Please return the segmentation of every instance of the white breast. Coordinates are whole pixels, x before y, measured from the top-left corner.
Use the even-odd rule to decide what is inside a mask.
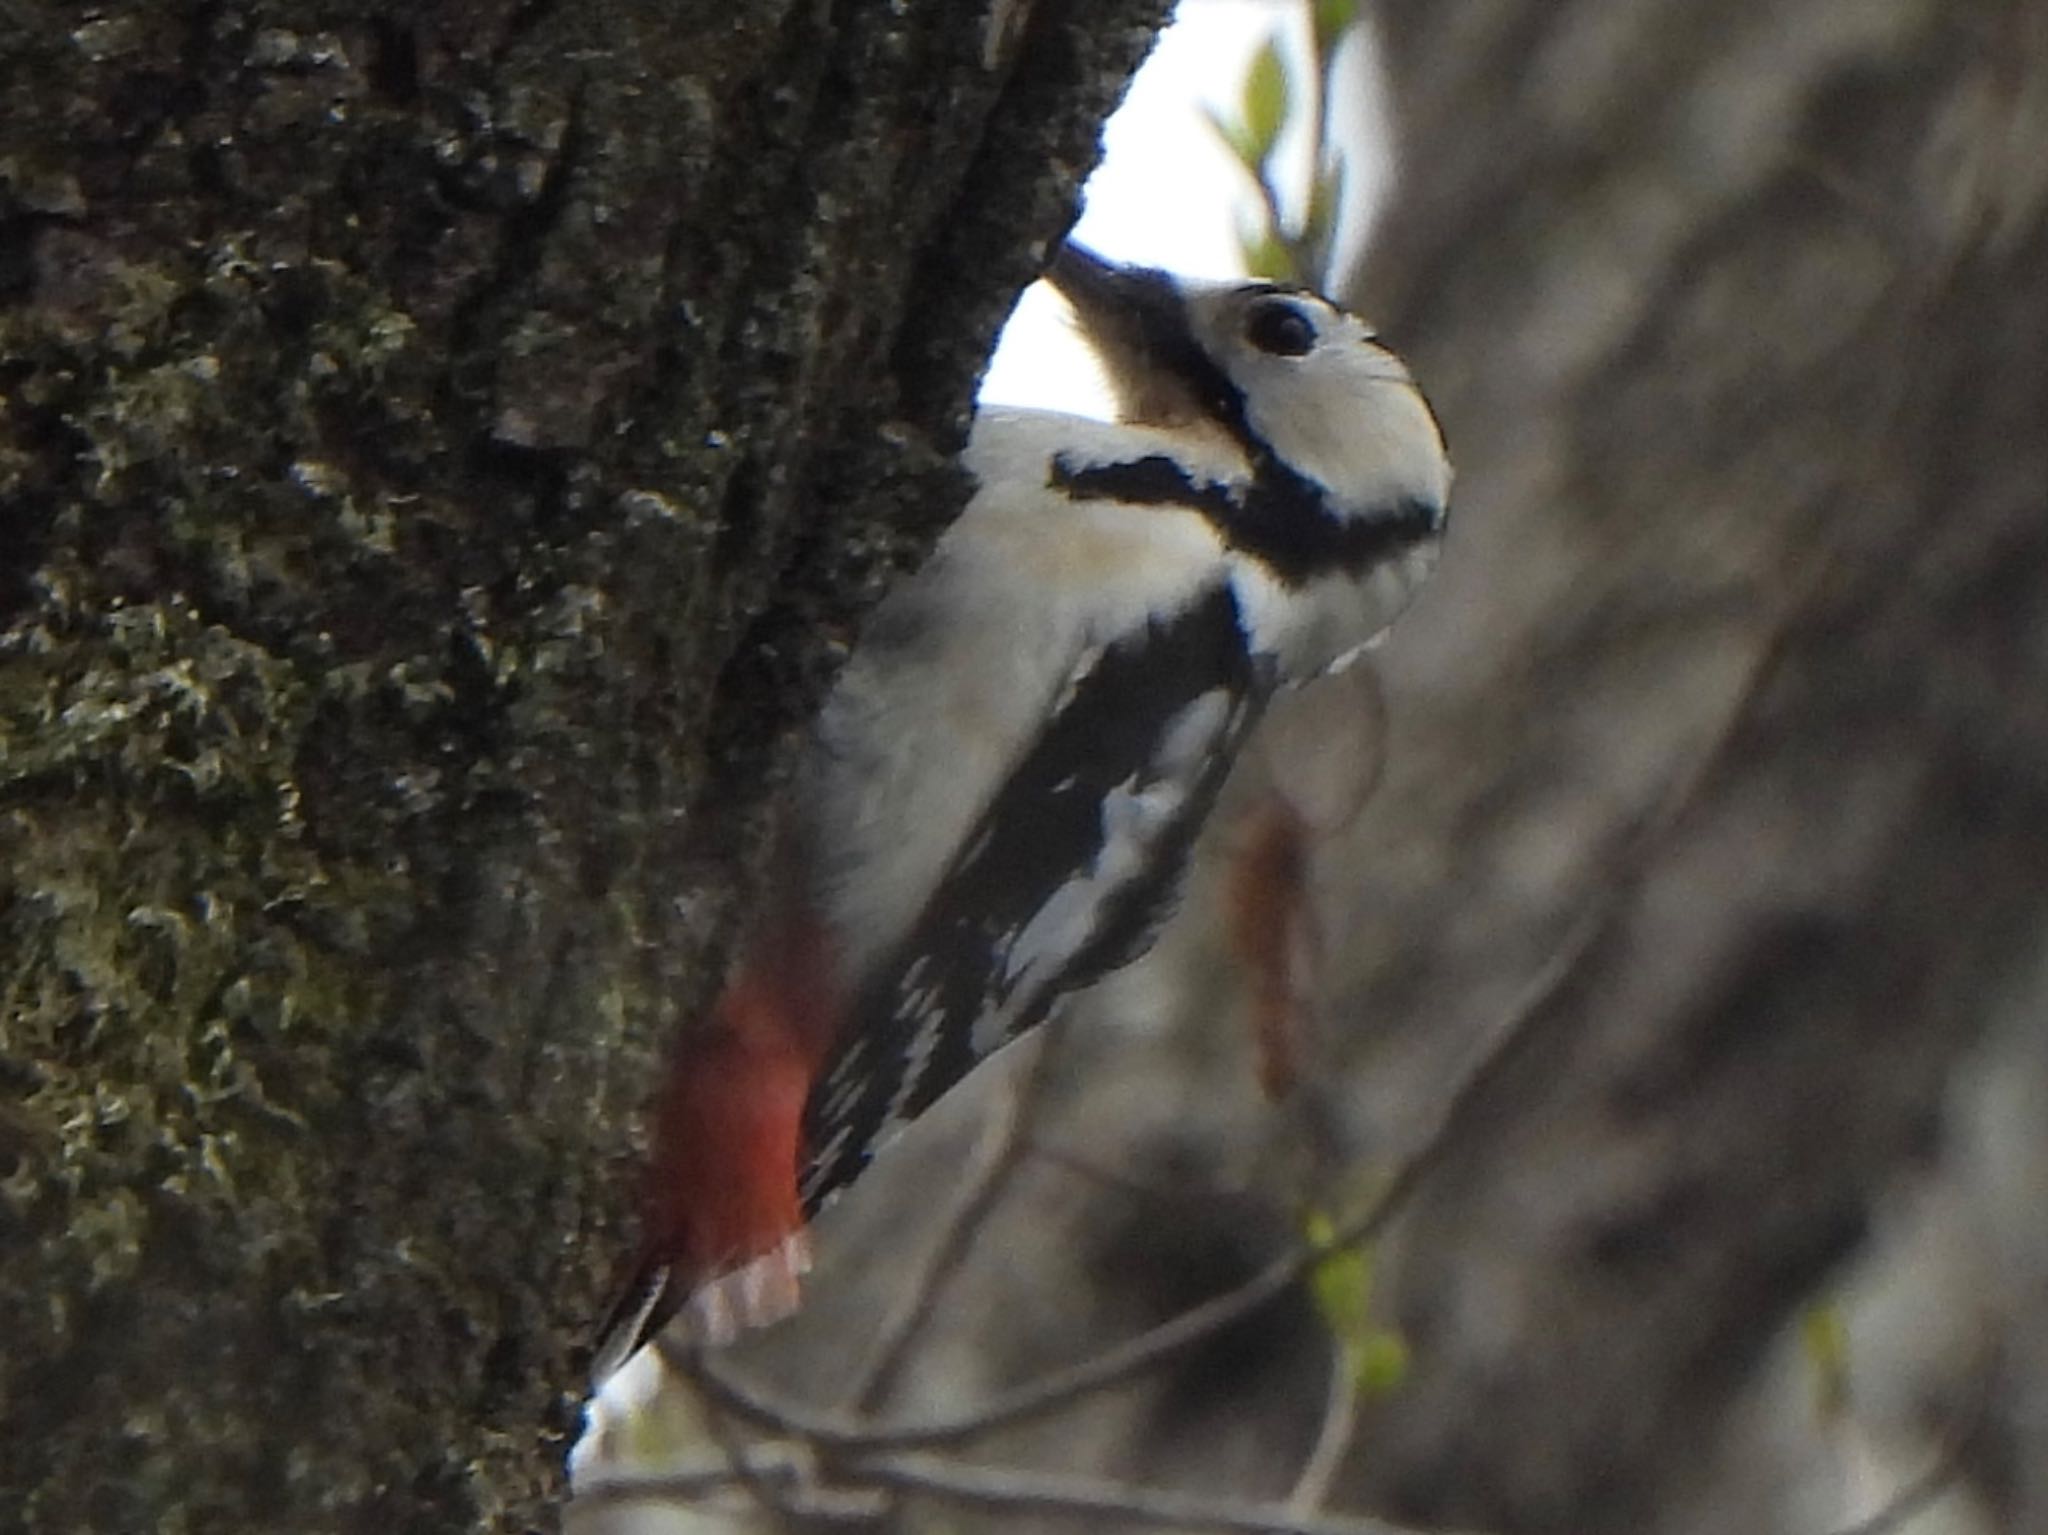
[[[1300,587],[1286,587],[1254,558],[1232,558],[1232,584],[1253,649],[1278,660],[1280,681],[1291,687],[1350,665],[1366,649],[1378,642],[1409,604],[1437,563],[1440,546],[1432,540],[1418,543],[1358,577],[1342,574],[1319,577]]]
[[[981,416],[965,459],[980,488],[924,568],[900,584],[875,612],[819,723],[801,789],[800,811],[817,857],[818,895],[841,940],[849,975],[855,982],[909,924],[1062,692],[1102,644],[1180,606],[1217,575],[1224,550],[1201,515],[1176,508],[1074,500],[1046,485],[1055,453],[1079,463],[1120,461],[1169,450],[1186,460],[1186,436],[1035,412],[991,411]],[[1216,463],[1193,466],[1220,479],[1242,470],[1219,451]]]

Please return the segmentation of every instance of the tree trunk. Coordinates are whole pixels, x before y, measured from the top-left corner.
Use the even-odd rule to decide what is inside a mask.
[[[29,0],[0,25],[0,478],[6,559],[0,601],[0,821],[6,840],[0,1140],[0,1501],[28,1530],[514,1530],[548,1525],[593,1319],[625,1245],[635,1126],[658,1050],[710,985],[786,737],[815,699],[858,612],[942,527],[963,491],[951,461],[994,330],[1070,212],[1101,121],[1161,18],[1162,0],[978,7],[610,1],[333,9],[297,3],[53,6]]]

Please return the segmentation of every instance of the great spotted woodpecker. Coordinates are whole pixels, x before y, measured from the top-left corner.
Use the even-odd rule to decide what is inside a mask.
[[[1193,841],[1239,748],[1275,691],[1341,666],[1391,624],[1436,562],[1452,476],[1437,422],[1406,368],[1362,323],[1306,290],[1266,283],[1205,284],[1115,264],[1068,245],[1048,271],[1105,368],[1119,405],[1114,424],[1051,412],[987,409],[964,456],[978,489],[926,564],[877,608],[816,726],[788,808],[766,900],[721,999],[679,1046],[658,1110],[638,1275],[612,1315],[596,1366],[600,1380],[683,1310],[700,1338],[714,1342],[790,1311],[806,1261],[802,1221],[858,1176],[881,1142],[1070,993],[1141,955],[1173,899]]]

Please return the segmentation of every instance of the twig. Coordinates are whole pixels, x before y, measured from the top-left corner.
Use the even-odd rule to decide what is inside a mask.
[[[599,1477],[579,1479],[574,1493],[577,1505],[649,1500],[693,1501],[714,1492],[775,1482],[793,1490],[813,1474],[815,1459],[798,1444],[785,1442],[722,1450],[714,1457],[687,1462],[658,1471],[611,1471]]]
[[[1447,1152],[1470,1107],[1493,1082],[1538,1014],[1562,990],[1617,912],[1629,876],[1616,877],[1575,919],[1556,950],[1504,1015],[1494,1023],[1415,1148],[1397,1166],[1378,1198],[1323,1245],[1295,1249],[1268,1263],[1245,1282],[1089,1359],[998,1394],[977,1410],[923,1424],[887,1425],[813,1413],[761,1393],[704,1356],[679,1365],[667,1346],[662,1355],[731,1411],[837,1449],[930,1448],[966,1442],[1010,1424],[1043,1415],[1078,1398],[1119,1384],[1264,1307],[1304,1278],[1326,1255],[1376,1239]],[[1640,826],[1629,863],[1640,869],[1689,808],[1736,741],[1769,676],[1781,663],[1790,629],[1809,604],[1823,572],[1818,568],[1797,586],[1754,657],[1720,730]]]
[[[857,1475],[898,1491],[1006,1513],[1033,1513],[1093,1521],[1116,1520],[1137,1524],[1232,1532],[1242,1535],[1413,1535],[1405,1527],[1361,1516],[1301,1515],[1282,1504],[1235,1501],[1207,1495],[1172,1492],[1114,1480],[970,1465],[943,1456],[912,1454],[880,1458],[857,1467]]]
[[[1312,271],[1302,262],[1302,277],[1320,291],[1328,294],[1335,281],[1333,264],[1338,208],[1327,209],[1328,226],[1316,237],[1314,213],[1326,170],[1334,170],[1338,177],[1336,201],[1341,205],[1343,180],[1350,174],[1344,157],[1330,141],[1330,108],[1335,68],[1335,49],[1326,57],[1321,54],[1313,18],[1313,0],[1308,0],[1310,43],[1310,70],[1314,77],[1315,100],[1310,143],[1310,177],[1303,222],[1303,254],[1317,258]],[[1310,249],[1311,242],[1321,245],[1321,250]]]
[[[1954,1481],[1961,1467],[1955,1445],[1946,1448],[1922,1474],[1904,1485],[1878,1510],[1866,1518],[1849,1525],[1836,1528],[1830,1535],[1890,1535],[1923,1510]]]
[[[1966,1403],[1942,1436],[1931,1463],[1919,1475],[1904,1483],[1879,1509],[1860,1521],[1834,1529],[1828,1535],[1892,1535],[1952,1485],[1962,1473],[1964,1454],[1984,1429],[1991,1406],[1994,1369],[1988,1356],[1970,1373],[1975,1383]]]
[[[1376,1239],[1424,1179],[1443,1160],[1473,1105],[1500,1075],[1540,1014],[1568,983],[1621,907],[1622,894],[1698,797],[1712,774],[1731,752],[1771,673],[1782,663],[1791,629],[1809,607],[1827,566],[1824,561],[1796,585],[1751,662],[1720,729],[1638,828],[1626,871],[1612,880],[1572,922],[1559,945],[1511,1007],[1491,1026],[1422,1137],[1367,1208],[1322,1244],[1294,1249],[1273,1260],[1246,1281],[1090,1358],[1000,1393],[976,1410],[920,1424],[877,1424],[868,1418],[816,1412],[765,1394],[702,1353],[657,1340],[662,1359],[728,1411],[825,1449],[851,1453],[890,1449],[936,1448],[967,1442],[1004,1427],[1049,1413],[1079,1398],[1119,1385],[1262,1308],[1298,1283],[1329,1255]]]
[[[882,1324],[875,1347],[844,1401],[853,1412],[870,1413],[883,1401],[898,1378],[930,1314],[932,1302],[966,1257],[969,1241],[1029,1146],[1024,1131],[1044,1089],[1063,1019],[1057,1015],[1020,1048],[1033,1052],[1019,1074],[999,1097],[978,1138],[962,1184],[921,1267],[904,1288],[899,1302]]]
[[[1170,1182],[1163,1178],[1146,1178],[1119,1168],[1113,1168],[1081,1150],[1036,1136],[1027,1136],[1026,1151],[1036,1161],[1059,1169],[1076,1178],[1089,1182],[1104,1192],[1137,1203],[1185,1204],[1204,1196],[1204,1191],[1192,1190],[1185,1179]]]
[[[696,1388],[711,1404],[780,1435],[801,1439],[826,1450],[858,1449],[874,1442],[863,1421],[845,1414],[815,1410],[768,1395],[714,1361],[713,1356],[689,1344],[660,1335],[651,1344],[667,1369]]]
[[[1614,902],[1605,900],[1583,914],[1516,1005],[1497,1022],[1441,1107],[1426,1136],[1395,1169],[1377,1199],[1326,1243],[1294,1249],[1273,1260],[1242,1283],[1074,1366],[1051,1372],[999,1394],[977,1410],[922,1424],[878,1425],[818,1414],[769,1397],[727,1372],[721,1363],[661,1343],[662,1357],[731,1411],[833,1449],[930,1448],[969,1441],[999,1428],[1055,1410],[1080,1397],[1115,1386],[1256,1311],[1289,1290],[1328,1255],[1377,1238],[1448,1149],[1468,1110],[1517,1046],[1529,1021],[1564,984],[1605,925]]]
[[[1125,1482],[964,1464],[939,1454],[860,1454],[891,1445],[940,1443],[968,1421],[909,1430],[869,1429],[855,1422],[822,1418],[767,1399],[708,1369],[696,1351],[662,1342],[663,1358],[730,1410],[823,1449],[850,1451],[836,1468],[847,1485],[820,1487],[816,1462],[806,1449],[785,1444],[732,1448],[722,1463],[651,1474],[615,1474],[579,1490],[578,1500],[689,1500],[726,1487],[745,1485],[776,1507],[837,1520],[872,1518],[885,1494],[916,1494],[988,1509],[1267,1535],[1409,1535],[1405,1528],[1385,1521],[1315,1512],[1353,1430],[1357,1398],[1339,1359],[1318,1444],[1285,1505],[1222,1500],[1149,1488]],[[1829,1535],[1892,1535],[1955,1480],[1978,1419],[1974,1412],[1944,1446],[1933,1464],[1873,1515]],[[1486,1077],[1504,1045],[1520,1036],[1505,1029],[1462,1082],[1460,1092]],[[1548,977],[1552,988],[1563,982],[1592,936],[1590,932],[1562,950]],[[1385,1194],[1380,1205],[1330,1245],[1305,1256],[1307,1266],[1350,1239],[1390,1204]],[[1223,1298],[1243,1295],[1260,1282],[1256,1280]]]
[[[1330,1365],[1324,1413],[1315,1444],[1304,1463],[1288,1499],[1288,1509],[1297,1518],[1311,1515],[1322,1506],[1356,1431],[1359,1400],[1358,1381],[1342,1339],[1333,1332],[1330,1337]]]
[[[816,1456],[803,1444],[788,1441],[748,1446],[730,1445],[714,1459],[687,1462],[658,1471],[613,1472],[591,1481],[579,1481],[574,1501],[577,1506],[646,1502],[690,1504],[720,1492],[743,1490],[767,1508],[808,1521],[872,1526],[895,1501],[893,1494],[879,1487],[842,1487],[823,1484]]]
[[[844,1519],[870,1517],[879,1501],[912,1495],[1008,1514],[1032,1513],[1057,1517],[1230,1532],[1240,1535],[1413,1535],[1406,1527],[1378,1519],[1299,1512],[1286,1505],[1174,1492],[1122,1481],[961,1463],[945,1456],[909,1454],[854,1460],[838,1468],[838,1485],[820,1485],[818,1464],[787,1444],[746,1450],[746,1470],[729,1463],[699,1464],[652,1473],[618,1473],[579,1491],[578,1502],[607,1503],[686,1501],[742,1485],[778,1484],[777,1505],[815,1517]]]
[[[892,1501],[886,1492],[866,1489],[854,1494],[822,1486],[814,1446],[800,1441],[779,1446],[761,1446],[748,1442],[737,1414],[728,1413],[706,1398],[704,1419],[736,1486],[743,1488],[759,1507],[791,1519],[869,1525],[886,1514]],[[674,1494],[676,1501],[689,1502],[703,1494]],[[684,1345],[701,1357],[702,1343]]]
[[[1247,1281],[1081,1363],[998,1395],[978,1412],[888,1435],[890,1444],[927,1446],[960,1442],[1118,1384],[1262,1308],[1296,1284],[1329,1255],[1376,1239],[1449,1149],[1472,1104],[1490,1084],[1522,1038],[1527,1024],[1567,980],[1605,925],[1611,903],[1604,902],[1580,918],[1532,985],[1493,1029],[1442,1105],[1424,1138],[1397,1167],[1376,1200],[1325,1243],[1295,1249],[1268,1263]]]

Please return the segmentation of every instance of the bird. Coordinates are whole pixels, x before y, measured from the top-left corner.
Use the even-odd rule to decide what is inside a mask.
[[[1440,424],[1405,364],[1360,320],[1307,288],[1263,281],[1209,282],[1113,261],[1068,241],[1045,271],[1101,366],[1114,400],[1114,420],[1015,407],[982,409],[962,455],[973,493],[922,567],[895,585],[870,615],[804,746],[758,904],[723,992],[680,1037],[655,1104],[640,1250],[601,1333],[592,1375],[600,1382],[679,1317],[707,1344],[790,1314],[809,1263],[805,1221],[859,1176],[879,1147],[995,1051],[1043,1021],[1063,998],[1140,957],[1174,903],[1194,841],[1235,758],[1275,694],[1347,665],[1392,625],[1434,567],[1446,531],[1452,473]]]

